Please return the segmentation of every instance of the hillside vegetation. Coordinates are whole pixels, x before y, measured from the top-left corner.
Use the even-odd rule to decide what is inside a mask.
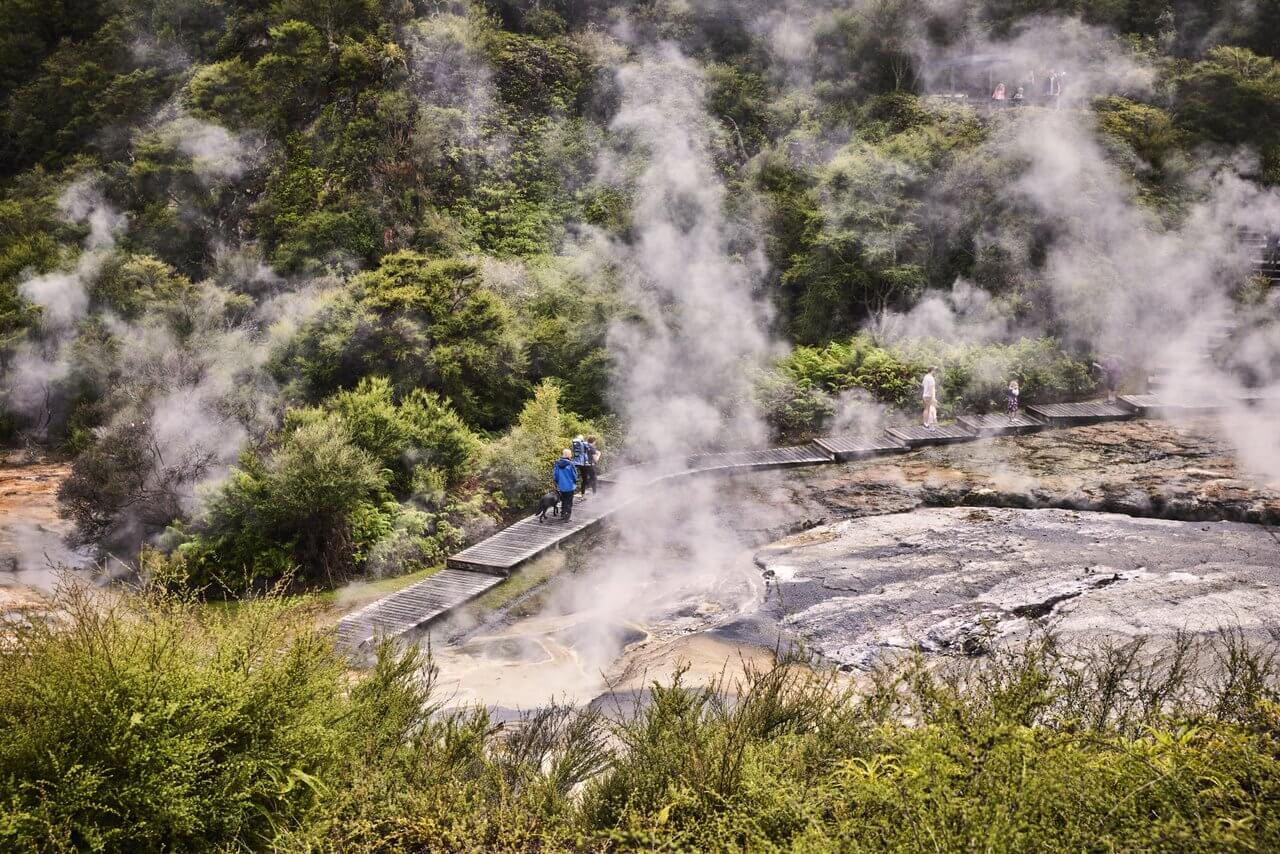
[[[803,435],[836,424],[851,401],[901,408],[926,364],[941,362],[948,408],[989,408],[1009,378],[1021,379],[1026,401],[1087,395],[1093,340],[1068,315],[1114,314],[1099,298],[1129,279],[1161,277],[1114,261],[1145,245],[1130,233],[1119,248],[1084,245],[1080,257],[1100,259],[1085,275],[1054,256],[1088,220],[1069,200],[1119,198],[1136,230],[1176,240],[1215,186],[1206,162],[1230,162],[1255,189],[1280,184],[1280,7],[1272,0],[1249,4],[974,1],[942,7],[911,0],[789,7],[718,2],[326,0],[15,0],[0,7],[0,428],[7,439],[72,455],[75,467],[61,497],[82,538],[173,582],[233,593],[292,575],[299,584],[336,584],[356,574],[424,568],[545,490],[546,464],[575,433],[599,433],[609,461],[627,446],[613,335],[637,310],[607,247],[643,244],[649,232],[638,218],[642,151],[617,147],[633,131],[615,122],[635,59],[661,51],[689,62],[703,140],[725,200],[729,252],[761,272],[755,295],[769,307],[771,335],[795,348],[774,363],[749,368],[759,405],[777,435]],[[1062,35],[1076,97],[1053,104],[1034,97],[1018,112],[932,96],[937,78],[926,55],[970,56],[1044,28]],[[1053,108],[1088,133],[1079,150],[1098,154],[1048,206],[1034,194],[1047,185],[1024,136]],[[941,305],[966,326],[999,330],[975,338],[919,309]],[[1065,279],[1086,282],[1090,296],[1072,304],[1057,287]],[[784,23],[806,32],[810,48],[788,54]]]

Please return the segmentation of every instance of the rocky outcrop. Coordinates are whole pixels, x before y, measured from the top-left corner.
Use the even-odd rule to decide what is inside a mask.
[[[1047,626],[1072,637],[1162,637],[1235,626],[1267,637],[1280,630],[1280,533],[1280,487],[1243,470],[1213,421],[1194,422],[1131,421],[917,451],[906,456],[811,471],[787,484],[807,518],[800,532],[759,551],[756,560],[771,588],[762,615],[845,668],[862,668],[899,653],[974,655]]]
[[[1234,451],[1212,421],[1168,422],[1143,420],[1111,423],[918,451],[906,456],[813,470],[801,479],[803,491],[833,519],[898,512],[925,506],[972,506],[1079,509],[1158,518],[1195,521],[1225,520],[1280,525],[1280,484],[1268,484],[1241,468]]]
[[[933,508],[828,524],[783,540],[759,552],[756,559],[772,588],[764,609],[823,656],[849,668],[862,668],[904,651],[967,656],[984,652],[993,644],[1023,639],[1034,630],[1051,626],[1065,638],[1171,636],[1180,631],[1209,632],[1228,627],[1266,634],[1280,623],[1280,540],[1262,526],[1225,522],[1184,522],[1137,518],[1116,514],[1055,510]]]

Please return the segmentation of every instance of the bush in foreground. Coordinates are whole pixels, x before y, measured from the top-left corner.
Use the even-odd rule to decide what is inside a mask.
[[[65,620],[12,628],[0,653],[0,848],[7,850],[325,850],[346,851],[711,849],[716,850],[1133,850],[1178,851],[1275,850],[1280,846],[1280,719],[1273,657],[1228,634],[1207,645],[1182,639],[1161,656],[1135,645],[1068,656],[1051,638],[962,667],[926,667],[920,662],[874,676],[860,689],[792,660],[748,674],[744,682],[692,688],[681,681],[652,687],[642,711],[616,722],[595,711],[550,706],[504,727],[480,711],[445,712],[434,704],[432,670],[417,654],[382,650],[371,672],[353,677],[306,612],[269,599],[211,611],[162,597],[122,597],[113,603],[75,592],[62,601]]]

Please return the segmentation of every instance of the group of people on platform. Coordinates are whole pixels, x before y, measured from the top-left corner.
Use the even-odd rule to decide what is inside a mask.
[[[1011,93],[1004,82],[999,82],[992,92],[991,101],[993,107],[1000,108],[1010,105],[1017,107],[1021,106],[1030,98],[1039,98],[1044,103],[1049,103],[1056,107],[1061,96],[1066,78],[1066,72],[1050,69],[1047,73],[1043,72],[1038,76],[1036,71],[1032,70],[1025,75],[1021,85],[1017,85]],[[1038,78],[1042,83],[1037,86]]]
[[[553,466],[553,482],[560,499],[559,506],[559,517],[561,522],[568,522],[571,518],[575,494],[585,495],[589,488],[593,493],[598,493],[597,468],[601,455],[595,436],[584,437],[580,434],[572,440],[571,447],[563,450],[560,457]]]

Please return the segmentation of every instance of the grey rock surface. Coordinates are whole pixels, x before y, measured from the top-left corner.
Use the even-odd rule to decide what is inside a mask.
[[[1172,637],[1181,630],[1202,633],[1231,627],[1268,637],[1280,624],[1280,539],[1266,526],[1228,522],[1189,522],[1057,509],[926,508],[824,524],[760,549],[755,559],[772,588],[762,610],[819,654],[848,668],[865,668],[893,656],[918,651],[931,654],[972,655],[986,651],[993,643],[1017,642],[1039,628],[1053,627],[1064,639]]]

